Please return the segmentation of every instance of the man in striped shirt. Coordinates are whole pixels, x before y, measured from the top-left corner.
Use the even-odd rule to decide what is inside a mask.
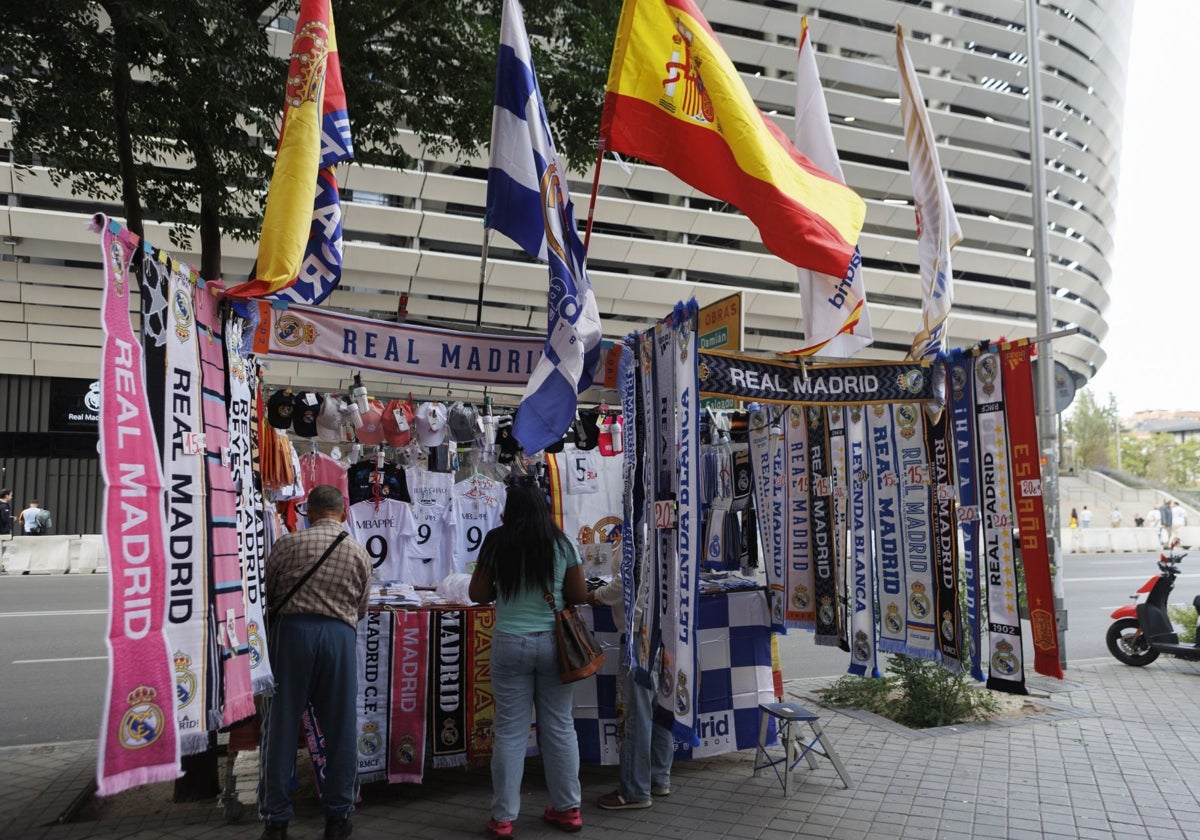
[[[313,487],[308,497],[309,528],[282,536],[270,554],[265,569],[267,603],[270,610],[269,650],[277,687],[264,723],[260,754],[259,811],[265,823],[264,840],[286,840],[288,822],[294,814],[288,791],[301,717],[307,703],[311,702],[327,742],[326,777],[322,802],[326,816],[326,840],[350,837],[356,767],[356,722],[357,668],[355,652],[357,622],[367,613],[371,563],[366,550],[345,532],[346,508],[341,490],[328,484]]]

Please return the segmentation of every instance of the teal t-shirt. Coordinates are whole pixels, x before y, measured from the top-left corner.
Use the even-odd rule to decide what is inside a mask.
[[[500,597],[495,604],[496,620],[495,631],[514,634],[527,634],[554,630],[554,615],[545,600],[542,592],[522,588],[511,601]],[[555,554],[554,581],[550,591],[554,595],[557,609],[563,609],[563,583],[567,569],[572,566],[580,565],[582,561],[574,544],[566,548],[560,542]]]

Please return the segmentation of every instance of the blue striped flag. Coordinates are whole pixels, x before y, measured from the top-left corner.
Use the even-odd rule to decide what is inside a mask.
[[[516,0],[504,0],[488,179],[485,226],[505,234],[533,257],[549,264],[549,286],[547,306],[547,336],[542,356],[527,385],[514,424],[514,435],[527,452],[536,452],[560,440],[575,417],[578,393],[590,386],[599,358],[602,333],[597,307],[585,267],[585,251],[579,238],[564,169],[556,154],[534,69],[521,9]]]

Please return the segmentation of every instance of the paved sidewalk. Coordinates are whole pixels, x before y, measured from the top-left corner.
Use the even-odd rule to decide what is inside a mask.
[[[822,722],[853,778],[851,789],[843,790],[831,765],[823,759],[813,773],[802,762],[791,797],[785,798],[771,771],[751,777],[753,750],[675,766],[672,795],[646,810],[607,812],[593,806],[594,799],[616,787],[616,768],[583,768],[585,837],[640,838],[940,838],[1200,838],[1200,665],[1163,659],[1142,670],[1100,660],[1069,668],[1067,682],[1031,679],[1032,700],[1047,709],[1043,714],[1014,721],[913,732],[870,714],[821,710]],[[249,805],[245,821],[229,826],[220,808],[98,822],[47,825],[83,791],[94,770],[94,741],[0,750],[0,838],[67,840],[78,838],[253,840],[261,830]],[[482,838],[491,785],[485,772],[440,771],[429,774],[424,785],[370,786],[355,819],[355,838]],[[526,797],[516,831],[518,839],[562,836],[540,820],[545,797],[540,764],[531,760],[526,776]],[[322,823],[315,802],[302,801],[289,835],[297,840],[321,837]],[[829,680],[789,680],[787,694],[810,706],[811,692]]]

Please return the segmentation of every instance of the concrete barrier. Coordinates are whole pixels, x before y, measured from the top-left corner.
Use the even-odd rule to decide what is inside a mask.
[[[1137,551],[1142,552],[1151,552],[1160,551],[1162,547],[1162,543],[1158,533],[1158,529],[1145,527],[1134,529],[1133,532],[1136,536]]]
[[[1112,551],[1111,534],[1112,529],[1102,528],[1081,528],[1076,530],[1081,545],[1080,553],[1106,553]]]
[[[1138,552],[1136,534],[1137,529],[1125,528],[1119,528],[1104,529],[1109,531],[1111,548],[1115,552]]]
[[[5,570],[10,574],[59,574],[66,573],[69,567],[72,537],[66,536],[48,535],[44,536],[24,536],[14,537],[6,547],[5,560]]]
[[[78,539],[72,540],[68,573],[84,574],[107,570],[107,559],[104,541],[102,535],[81,535]]]
[[[1200,526],[1188,525],[1175,529],[1175,535],[1180,538],[1182,547],[1190,549],[1200,547]]]

